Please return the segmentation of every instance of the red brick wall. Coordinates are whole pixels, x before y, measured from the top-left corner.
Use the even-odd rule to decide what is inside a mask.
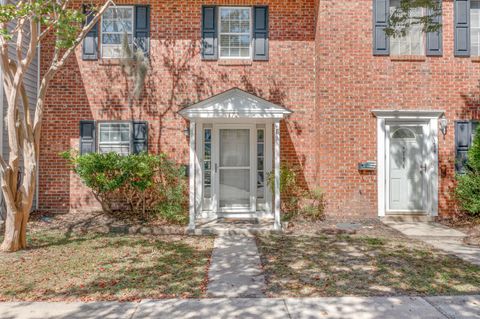
[[[370,113],[374,109],[428,109],[445,110],[449,123],[446,140],[439,136],[439,165],[447,167],[447,175],[439,178],[440,214],[446,215],[456,211],[450,195],[454,184],[454,120],[480,118],[475,97],[480,94],[478,86],[480,65],[470,58],[454,58],[453,53],[453,1],[444,1],[443,34],[444,53],[442,57],[427,57],[418,61],[397,61],[391,57],[373,57],[372,52],[372,0],[345,1],[323,0],[284,1],[151,1],[151,69],[144,98],[131,109],[127,107],[128,82],[119,70],[119,66],[107,61],[81,61],[80,49],[56,78],[48,94],[40,157],[40,208],[55,211],[93,207],[94,203],[91,196],[58,156],[59,152],[78,146],[79,121],[83,119],[114,120],[134,118],[148,120],[150,124],[150,148],[152,152],[164,151],[181,162],[188,163],[187,140],[183,133],[187,123],[176,114],[180,108],[231,88],[238,87],[294,110],[293,116],[282,125],[282,159],[303,166],[301,181],[310,187],[321,186],[327,193],[327,211],[329,215],[372,217],[377,215],[377,189],[376,172],[360,173],[357,169],[358,162],[376,159],[376,118]],[[238,5],[268,4],[270,9],[270,60],[241,66],[223,65],[218,62],[202,62],[199,53],[201,4]],[[44,66],[53,51],[51,47],[43,46],[42,57]]]
[[[453,56],[453,1],[443,1],[443,40],[444,50],[442,57],[427,57],[421,61],[395,61],[390,57],[373,57],[372,52],[372,0],[344,1],[320,0],[319,4],[316,37],[317,131],[319,143],[318,154],[319,169],[318,180],[321,186],[326,189],[329,213],[339,215],[375,216],[377,211],[376,173],[358,173],[357,162],[376,159],[376,120],[370,112],[374,109],[426,109],[445,110],[449,123],[448,132],[445,140],[439,135],[439,165],[447,167],[447,176],[440,177],[439,194],[440,215],[452,214],[456,210],[450,195],[454,184],[454,120],[479,118],[479,105],[472,96],[480,97],[480,90],[478,86],[480,65],[470,58],[457,58]]]
[[[58,155],[59,152],[78,147],[79,121],[88,119],[103,120],[118,120],[137,119],[148,120],[150,126],[149,147],[152,152],[165,152],[180,162],[188,163],[188,141],[182,132],[188,123],[175,113],[183,107],[234,87],[238,87],[294,110],[294,114],[282,127],[283,159],[300,164],[303,168],[302,181],[309,185],[314,185],[317,165],[315,144],[317,138],[315,104],[315,26],[314,0],[278,1],[147,1],[151,6],[151,70],[148,76],[144,98],[129,109],[128,104],[128,89],[131,85],[121,72],[119,66],[112,61],[81,61],[81,47],[54,80],[48,92],[41,144],[39,187],[39,209],[59,212],[74,209],[88,209],[95,206],[95,201]],[[254,62],[250,65],[237,66],[201,61],[199,46],[201,21],[201,8],[203,4],[253,5],[258,4],[269,4],[270,24],[270,60],[266,62]],[[52,46],[45,45],[42,49],[43,71],[52,55]],[[117,4],[145,3],[145,1],[116,1]]]

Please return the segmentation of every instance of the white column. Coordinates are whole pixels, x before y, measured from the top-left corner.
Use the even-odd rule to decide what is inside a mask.
[[[189,230],[195,230],[195,122],[190,120],[190,128],[189,132],[190,144],[190,150],[189,171]]]
[[[275,182],[274,183],[274,219],[275,217],[274,226],[274,230],[281,230],[280,204],[280,144],[280,122],[275,120],[274,127],[274,177]]]

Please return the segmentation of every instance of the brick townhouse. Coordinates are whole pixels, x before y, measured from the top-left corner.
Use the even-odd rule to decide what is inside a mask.
[[[270,172],[278,173],[282,162],[301,167],[299,181],[309,189],[320,187],[326,192],[327,214],[338,218],[353,217],[369,218],[391,214],[422,214],[428,217],[453,214],[456,210],[452,196],[456,172],[461,172],[477,119],[480,96],[480,0],[443,0],[442,31],[425,34],[420,27],[413,27],[403,38],[387,38],[384,31],[389,12],[399,5],[399,0],[301,0],[227,1],[121,0],[108,10],[49,88],[41,145],[38,208],[55,212],[92,209],[99,206],[57,153],[72,148],[80,149],[82,153],[115,151],[124,154],[147,150],[151,153],[163,152],[189,167],[190,219],[227,216],[246,217],[275,217],[278,226],[281,199],[266,186],[265,177]],[[150,67],[142,97],[129,106],[131,80],[122,73],[118,60],[123,33],[148,54]],[[41,65],[46,66],[52,53],[51,45],[41,49]],[[413,14],[424,14],[426,10],[418,9]]]

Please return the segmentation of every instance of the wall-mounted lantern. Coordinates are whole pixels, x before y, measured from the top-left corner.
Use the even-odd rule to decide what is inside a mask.
[[[447,133],[448,123],[447,117],[446,119],[445,114],[443,114],[441,118],[439,120],[439,128],[441,132],[443,134],[444,140]]]

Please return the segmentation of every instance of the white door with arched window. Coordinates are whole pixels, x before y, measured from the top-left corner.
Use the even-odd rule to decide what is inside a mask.
[[[387,184],[389,199],[387,203],[389,212],[426,212],[426,206],[428,195],[427,189],[428,157],[426,154],[425,135],[426,137],[425,125],[417,125],[391,125],[388,127],[389,143],[389,158],[388,156],[389,178]]]
[[[378,196],[378,216],[383,217],[387,215],[406,214],[423,214],[430,217],[438,216],[438,149],[439,137],[438,120],[445,112],[440,110],[372,110],[377,119],[377,174]]]

